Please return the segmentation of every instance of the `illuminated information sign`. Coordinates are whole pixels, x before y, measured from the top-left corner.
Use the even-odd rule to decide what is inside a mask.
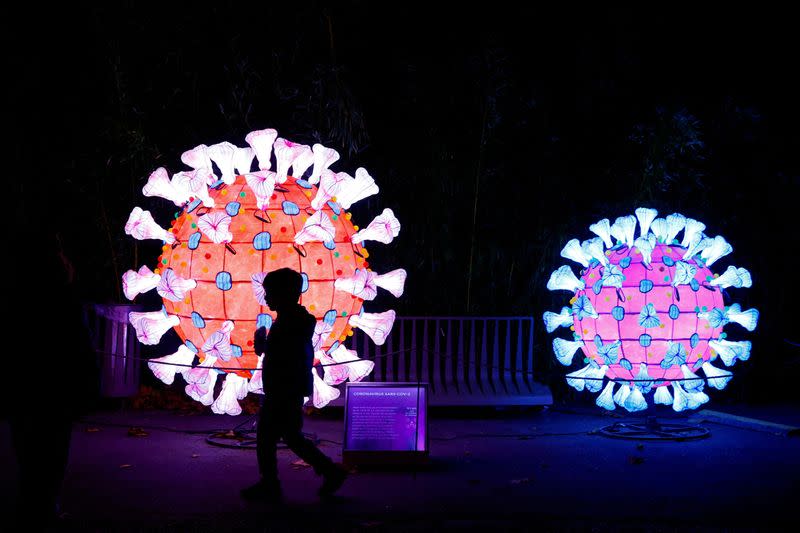
[[[348,383],[346,388],[345,405],[345,443],[342,457],[347,462],[398,462],[404,459],[417,460],[425,457],[428,451],[427,430],[427,384],[407,383]]]

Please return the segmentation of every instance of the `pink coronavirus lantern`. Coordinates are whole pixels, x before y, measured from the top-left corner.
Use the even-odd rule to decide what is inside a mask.
[[[746,340],[730,340],[723,328],[732,323],[737,324],[731,332],[738,338],[743,330],[754,331],[758,320],[758,310],[742,310],[739,304],[726,305],[722,295],[725,289],[752,286],[751,274],[745,269],[729,266],[720,276],[710,269],[721,258],[732,252],[732,246],[721,236],[709,237],[704,234],[705,224],[676,213],[660,219],[654,209],[640,208],[632,215],[617,218],[613,225],[606,218],[588,227],[597,236],[586,241],[570,240],[561,251],[561,256],[576,262],[583,268],[577,277],[566,264],[552,273],[547,286],[550,290],[565,290],[573,294],[569,305],[559,313],[545,312],[543,319],[549,334],[559,327],[567,327],[573,332],[571,339],[555,338],[553,347],[557,360],[564,365],[571,365],[577,351],[581,350],[585,366],[567,375],[567,383],[579,391],[599,392],[596,404],[612,411],[617,404],[632,412],[647,409],[646,395],[652,392],[654,403],[671,405],[675,411],[694,409],[708,401],[704,387],[723,389],[732,377],[732,373],[715,365],[719,359],[726,368],[750,357],[751,343]]]
[[[155,289],[163,300],[163,310],[129,315],[141,343],[155,344],[173,327],[184,343],[174,354],[149,361],[149,367],[159,379],[170,385],[179,372],[186,382],[185,392],[217,413],[240,414],[240,402],[249,392],[260,393],[263,355],[253,352],[254,329],[263,326],[269,329],[275,317],[264,301],[262,282],[268,272],[288,266],[303,275],[301,302],[318,320],[312,342],[324,376],[314,369],[313,405],[320,408],[339,396],[338,383],[361,380],[371,372],[373,365],[342,345],[356,326],[381,345],[392,328],[395,312],[364,313],[363,302],[375,298],[380,287],[398,297],[402,295],[407,272],[401,269],[381,274],[371,271],[365,241],[391,242],[398,234],[401,226],[390,209],[386,209],[364,229],[356,227],[348,210],[353,203],[379,192],[376,183],[363,167],[356,170],[354,177],[328,168],[340,158],[336,151],[318,144],[311,147],[279,138],[275,130],[267,129],[248,133],[245,148],[225,142],[209,146],[201,145],[184,153],[180,159],[190,168],[170,176],[163,167],[153,171],[143,189],[143,195],[160,197],[180,207],[168,229],[161,227],[148,211],[134,207],[124,230],[135,238],[163,240],[162,253],[153,269],[146,266],[124,273],[123,286],[126,298],[133,299],[142,292]],[[215,387],[219,378],[225,379],[217,395]]]

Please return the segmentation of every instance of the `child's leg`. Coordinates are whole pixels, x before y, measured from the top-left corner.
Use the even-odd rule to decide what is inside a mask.
[[[266,397],[260,409],[257,432],[257,457],[260,474],[263,482],[276,485],[278,484],[278,479],[276,449],[277,442],[280,436],[281,417],[280,406],[276,406],[274,401],[268,401]]]
[[[331,471],[334,467],[333,461],[316,447],[311,440],[305,438],[302,432],[303,418],[302,405],[302,401],[289,401],[284,407],[284,426],[283,437],[286,444],[296,455],[312,466],[316,474],[320,475],[324,475]]]

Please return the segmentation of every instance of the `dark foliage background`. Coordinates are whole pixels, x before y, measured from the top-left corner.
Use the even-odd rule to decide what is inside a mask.
[[[355,218],[364,224],[385,207],[393,208],[404,228],[393,245],[375,248],[369,262],[379,271],[402,265],[410,272],[405,296],[393,306],[403,315],[534,315],[562,306],[565,297],[543,290],[550,272],[564,262],[558,253],[569,237],[589,238],[588,225],[602,217],[616,218],[646,204],[666,214],[677,211],[706,222],[710,235],[724,234],[736,250],[724,263],[748,267],[756,285],[734,297],[763,311],[752,360],[740,366],[727,398],[787,398],[798,369],[798,335],[789,304],[797,296],[792,279],[797,260],[796,212],[799,196],[796,62],[798,50],[789,12],[672,6],[646,11],[609,7],[521,8],[499,2],[478,10],[434,8],[427,4],[339,3],[245,3],[221,1],[211,4],[118,2],[21,9],[6,16],[3,37],[8,58],[6,111],[12,118],[16,175],[7,181],[17,197],[14,219],[21,223],[20,239],[35,246],[35,227],[59,225],[87,301],[119,301],[121,272],[156,259],[158,244],[136,243],[122,232],[132,206],[148,208],[164,223],[173,215],[166,203],[140,195],[147,176],[158,165],[177,172],[182,150],[227,139],[242,146],[246,132],[272,126],[289,139],[334,147],[343,155],[337,169],[367,168],[381,187],[381,194],[353,208]],[[563,369],[553,367],[548,335],[538,326],[539,378],[561,389]]]

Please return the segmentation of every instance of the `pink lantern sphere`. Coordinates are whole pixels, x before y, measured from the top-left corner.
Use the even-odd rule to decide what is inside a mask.
[[[568,290],[574,295],[560,314],[546,312],[543,319],[549,333],[562,326],[572,329],[572,340],[554,339],[553,348],[561,364],[570,365],[578,349],[582,350],[584,367],[567,375],[567,383],[578,390],[602,391],[597,400],[599,406],[609,409],[619,405],[633,412],[647,408],[645,395],[653,391],[655,403],[671,404],[676,411],[697,407],[709,400],[703,387],[723,388],[733,375],[714,366],[710,363],[719,358],[727,366],[750,357],[750,341],[730,341],[722,328],[733,321],[751,332],[756,326],[759,311],[753,309],[743,312],[738,304],[725,305],[721,292],[728,287],[751,287],[751,275],[744,268],[729,267],[721,277],[708,267],[733,250],[723,237],[709,238],[702,233],[706,225],[677,213],[657,220],[655,210],[637,209],[636,216],[620,217],[612,226],[606,218],[589,228],[598,236],[582,243],[573,238],[560,253],[584,267],[576,277],[568,265],[554,271],[548,284],[550,290]],[[640,237],[634,239],[637,219],[640,227]],[[682,230],[685,236],[680,242],[675,238]],[[706,377],[695,374],[700,368]]]

